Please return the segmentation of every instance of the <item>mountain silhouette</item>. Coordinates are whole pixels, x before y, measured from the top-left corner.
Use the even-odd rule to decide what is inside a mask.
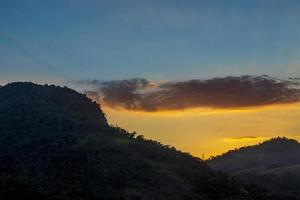
[[[263,200],[280,199],[262,188],[230,178],[225,173],[213,171],[205,162],[186,153],[182,153],[174,148],[149,140],[118,127],[113,127],[109,125],[99,105],[84,95],[68,88],[49,85],[41,85],[19,82],[0,87],[0,197],[7,200],[29,199],[86,200],[92,199],[111,200],[191,200],[195,199],[204,200]]]
[[[230,151],[219,156],[214,157],[207,161],[207,164],[212,168],[216,170],[226,172],[249,183],[254,183],[273,191],[285,197],[285,199],[300,199],[300,143],[296,140],[283,137],[278,137],[253,146],[242,147],[242,148]]]

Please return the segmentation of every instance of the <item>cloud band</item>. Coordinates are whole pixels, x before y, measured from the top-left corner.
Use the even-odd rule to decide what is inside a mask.
[[[192,80],[177,82],[168,82],[155,84],[145,79],[134,79],[114,81],[84,80],[76,82],[91,89],[85,91],[88,96],[108,106],[115,108],[120,108],[130,110],[150,111],[169,110],[177,110],[200,107],[223,108],[229,108],[248,107],[284,103],[300,102],[300,88],[298,79],[291,79],[285,80],[272,78],[268,76],[265,75],[261,76],[247,76],[216,78],[205,80]]]

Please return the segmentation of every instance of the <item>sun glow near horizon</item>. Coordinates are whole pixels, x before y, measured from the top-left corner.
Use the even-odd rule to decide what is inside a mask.
[[[229,150],[248,145],[253,145],[276,136],[284,136],[299,139],[300,125],[297,120],[300,116],[300,103],[292,103],[288,104],[282,104],[252,107],[248,108],[225,109],[197,108],[175,111],[166,111],[168,110],[154,112],[130,111],[123,109],[116,109],[103,105],[103,109],[110,123],[115,124],[130,131],[135,131],[149,139],[157,140],[161,142],[175,147],[182,151],[190,153],[195,156],[208,158],[225,152]]]

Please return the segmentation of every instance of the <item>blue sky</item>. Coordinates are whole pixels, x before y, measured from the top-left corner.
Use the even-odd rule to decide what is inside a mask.
[[[300,76],[300,1],[286,0],[247,0],[241,1],[235,0],[217,1],[209,0],[205,1],[197,0],[152,0],[52,0],[0,0],[0,80],[45,80],[46,78],[67,80],[95,78],[103,80],[143,77],[153,80],[172,80],[246,74],[266,74],[277,77]]]

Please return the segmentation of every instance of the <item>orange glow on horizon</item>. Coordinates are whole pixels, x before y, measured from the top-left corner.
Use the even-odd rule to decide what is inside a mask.
[[[112,110],[120,112],[132,113],[150,115],[164,115],[175,116],[182,115],[186,113],[194,113],[206,115],[207,114],[229,113],[236,112],[234,113],[241,112],[249,112],[265,110],[269,110],[273,108],[278,108],[282,109],[289,108],[292,106],[296,109],[298,109],[296,107],[300,106],[300,105],[299,101],[295,103],[276,103],[267,105],[253,106],[246,107],[220,108],[204,107],[190,108],[177,110],[165,109],[160,110],[156,111],[131,110],[130,110],[123,108],[113,108],[103,103],[101,103],[102,107],[106,110]]]
[[[223,153],[229,150],[243,146],[256,144],[273,137],[282,136],[299,139],[300,127],[300,123],[296,120],[300,118],[300,103],[291,103],[289,104],[278,104],[263,106],[243,108],[229,109],[201,108],[196,108],[174,111],[170,111],[166,110],[154,112],[134,111],[130,111],[122,109],[115,109],[102,105],[103,109],[106,114],[108,119],[111,124],[116,124],[130,131],[135,131],[143,135],[147,138],[157,140],[161,142],[175,147],[183,151],[190,153],[201,158],[204,153],[205,158]]]

